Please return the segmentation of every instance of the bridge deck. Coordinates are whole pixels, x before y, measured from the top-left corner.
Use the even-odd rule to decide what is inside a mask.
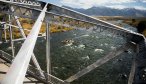
[[[0,59],[0,68],[1,66],[0,71],[0,79],[1,81],[4,77],[6,73],[9,69],[9,65],[11,65],[2,59]],[[33,79],[30,80],[29,78],[25,78],[24,81],[24,84],[25,84],[25,82],[30,82],[26,84],[36,84],[34,83],[30,83],[33,81],[38,81],[35,79],[31,80]],[[41,84],[41,83],[40,82],[40,84]]]
[[[45,72],[42,71],[42,73],[46,76],[44,77],[43,77],[40,75],[38,70],[30,65],[29,64],[29,68],[26,75],[24,82],[24,84],[26,83],[29,84],[36,84],[37,83],[42,84],[46,83],[44,84],[66,84],[64,81],[53,76],[45,73]],[[0,82],[2,79],[5,75],[5,74],[8,70],[10,66],[12,60],[12,56],[7,53],[5,53],[5,52],[0,50],[0,67],[3,67],[1,68],[0,69]],[[49,79],[51,80],[46,80],[47,77],[51,78]]]

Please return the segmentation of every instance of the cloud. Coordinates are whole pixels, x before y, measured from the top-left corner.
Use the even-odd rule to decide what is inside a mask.
[[[134,6],[135,9],[144,10],[146,10],[146,7],[140,6]]]
[[[142,0],[143,3],[146,3],[146,0]]]
[[[113,5],[111,6],[106,6],[106,7],[118,9],[130,8],[134,8],[140,10],[146,10],[146,7],[142,6],[132,6],[132,7],[121,5]]]
[[[74,8],[85,8],[86,9],[91,7],[94,6],[94,2],[96,1],[85,0],[87,1],[83,0],[62,0],[61,3]]]
[[[117,4],[130,3],[135,2],[135,0],[61,0],[61,3],[71,7],[78,8],[85,8],[85,9],[95,6],[103,6],[111,4]]]
[[[118,9],[122,9],[127,8],[129,7],[122,5],[113,5],[109,6],[105,6],[108,7]]]
[[[146,0],[61,0],[61,2],[60,0],[61,4],[71,7],[76,8],[82,8],[86,9],[90,8],[94,6],[102,6],[118,9],[129,8],[133,8],[142,10],[146,10],[146,6],[145,3],[146,5]]]

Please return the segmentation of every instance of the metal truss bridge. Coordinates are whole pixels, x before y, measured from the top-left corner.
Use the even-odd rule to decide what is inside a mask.
[[[130,31],[118,26],[109,23],[92,17],[72,10],[66,8],[60,7],[50,3],[40,1],[32,0],[0,0],[0,13],[5,15],[5,17],[2,17],[0,23],[0,40],[1,44],[8,41],[11,45],[11,49],[12,53],[10,54],[9,54],[3,50],[0,50],[0,70],[4,67],[8,67],[10,68],[6,71],[8,72],[0,71],[2,77],[2,79],[0,79],[0,83],[3,84],[21,84],[25,83],[36,84],[69,84],[97,68],[121,54],[130,49],[134,52],[136,53],[134,57],[133,62],[131,67],[131,71],[129,75],[128,83],[126,84],[146,84],[146,48],[145,39],[143,35]],[[117,39],[124,38],[123,42],[119,47],[117,42],[117,47],[111,51],[110,51],[104,56],[99,59],[98,59],[93,63],[83,69],[82,69],[75,74],[64,80],[61,79],[56,77],[51,74],[51,67],[50,42],[50,35],[51,31],[50,30],[50,26],[51,24],[58,25],[60,25],[67,28],[71,28],[76,30],[81,29],[89,29],[95,32],[96,36],[98,36],[102,39],[101,35],[102,35],[106,38]],[[38,38],[46,38],[46,60],[47,68],[46,72],[42,70],[36,57],[34,53],[33,53],[37,39]],[[21,18],[25,18],[30,19],[35,21],[31,30],[26,29],[25,30],[21,24],[20,19]],[[25,41],[22,44],[22,45],[17,54],[15,54],[14,47],[14,42],[17,41],[21,41],[21,40]],[[13,38],[13,33],[15,33],[11,31],[15,29],[19,30],[20,36],[20,38]],[[42,24],[46,24],[46,32],[42,33],[40,33],[40,31]],[[29,35],[26,35],[24,31],[29,31]],[[7,33],[9,33],[9,40],[7,37]],[[113,40],[113,44],[115,44]]]

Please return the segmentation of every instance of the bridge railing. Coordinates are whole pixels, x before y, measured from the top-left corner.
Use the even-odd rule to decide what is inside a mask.
[[[73,26],[73,24],[69,24],[68,22],[65,22],[66,18],[70,19],[72,21],[76,21],[80,23],[81,22],[85,23],[94,24],[95,26],[98,25],[102,25],[106,26],[113,31],[116,31],[118,34],[120,31],[120,35],[122,33],[127,33],[133,37],[137,36],[137,39],[143,39],[143,36],[139,35],[141,34],[134,33],[122,28],[122,27],[117,26],[101,20],[97,19],[94,18],[78,12],[71,10],[61,7],[51,4],[48,4],[47,8],[49,9],[46,12],[45,20],[43,21],[47,22],[52,21],[54,23],[59,23],[63,24],[67,26]],[[38,16],[41,11],[41,9],[34,8],[27,6],[27,7],[25,6],[12,3],[9,3],[9,4],[6,2],[0,1],[3,3],[1,4],[0,5],[1,5],[5,4],[4,8],[0,8],[0,11],[7,14],[11,14],[16,16],[24,18],[28,18],[36,20]],[[15,7],[14,8],[14,11],[8,11],[8,9],[9,5]],[[58,20],[53,20],[57,17],[57,18],[61,18],[63,19],[56,21]],[[77,25],[79,25],[78,23]],[[25,12],[26,11],[28,12]]]
[[[143,42],[144,45],[144,40],[145,40],[143,36],[139,34],[132,32],[126,30],[120,27],[114,25],[107,22],[96,19],[91,17],[74,11],[61,7],[55,6],[57,5],[49,4],[47,7],[48,9],[46,13],[45,11],[46,15],[45,20],[48,22],[50,19],[53,20],[55,16],[55,19],[57,15],[57,19],[61,17],[65,18],[69,18],[76,21],[80,21],[88,23],[95,24],[93,25],[97,27],[94,29],[99,29],[99,27],[101,31],[102,31],[106,30],[115,34],[118,35],[125,37],[127,40],[127,42],[130,42],[131,41],[136,43],[139,44],[139,42]],[[0,4],[1,5],[5,4],[5,7],[0,9],[0,11],[2,11],[8,14],[10,14],[25,18],[28,18],[37,19],[37,18],[42,11],[42,10],[34,8],[24,6],[17,3],[10,3],[4,2],[1,0],[2,2],[2,4]],[[13,5],[15,9],[14,11],[10,11],[6,8],[10,6],[11,5]],[[54,23],[55,21],[57,25],[58,23],[58,22],[62,24],[64,24],[64,21],[66,20],[60,19],[63,21],[56,21],[58,20],[51,21]],[[69,22],[69,27],[72,26],[73,26],[73,24]],[[24,11],[22,12],[21,9],[26,11]],[[27,13],[24,12],[27,11]],[[79,22],[78,26],[80,24]],[[67,24],[66,26],[68,26]],[[68,22],[67,23],[68,25]]]
[[[26,77],[33,77],[38,80],[41,81],[43,82],[41,83],[47,83],[60,84],[68,84],[66,82],[52,75],[45,73],[47,72],[41,71],[31,65],[29,65],[27,72],[28,75],[30,75]],[[0,51],[0,58],[4,59],[8,64],[9,67],[13,59],[13,57],[9,54],[1,50]],[[42,72],[45,76],[45,77],[40,75],[39,72]],[[49,78],[49,80],[46,79]]]
[[[44,8],[40,14],[31,31],[27,38],[20,49],[13,62],[11,66],[4,79],[3,79],[1,83],[4,84],[22,84],[25,77],[26,72],[31,58],[31,56],[33,52],[33,51],[37,38],[39,32],[43,21],[45,16],[45,11],[47,10],[46,6],[47,8],[47,2],[45,6],[44,7]]]

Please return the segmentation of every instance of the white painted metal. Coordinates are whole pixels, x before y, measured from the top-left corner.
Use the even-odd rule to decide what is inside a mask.
[[[10,37],[11,45],[12,52],[12,56],[15,57],[15,51],[14,46],[14,42],[12,41],[13,37],[13,31],[11,26],[9,26]],[[11,15],[9,15],[9,24],[11,24]]]
[[[25,40],[26,38],[26,36],[23,29],[21,24],[17,16],[14,16],[14,20],[15,19],[17,24],[19,28],[18,28],[21,33],[22,36]],[[40,70],[39,74],[40,72],[40,75],[44,76],[42,72],[41,74],[41,68],[33,52],[32,55],[32,60],[34,64],[38,69],[39,70]],[[9,7],[11,8],[11,11],[15,11],[13,7],[14,6]],[[14,0],[11,0],[12,3]]]
[[[50,60],[51,62],[50,58],[51,60],[50,55],[50,32],[49,23],[46,23],[46,27],[47,25],[46,30],[46,55],[47,69],[47,73],[50,74],[51,72],[51,64]]]
[[[9,3],[13,3],[16,4],[21,5],[34,6],[40,6],[40,3],[33,0],[13,0],[15,1],[11,0],[0,0],[1,1]]]
[[[19,26],[18,30],[19,29],[21,33],[23,38],[26,39],[26,36],[20,22],[19,21],[18,17],[16,16],[14,16],[14,17],[16,21],[18,26]],[[33,52],[32,55],[32,60],[34,64],[38,69],[39,70],[41,71],[41,68]],[[11,10],[14,11],[14,10],[11,6]],[[40,73],[42,76],[44,75],[40,72]]]
[[[33,52],[33,51],[37,38],[39,32],[43,21],[45,16],[45,13],[47,9],[47,3],[44,8],[40,14],[31,31],[27,38],[23,44],[21,48],[15,58],[9,70],[4,78],[1,83],[2,84],[22,84],[25,77],[26,72],[31,58],[31,56]]]
[[[102,23],[102,25],[106,25],[109,29],[110,28],[114,30],[116,30],[126,33],[130,33],[136,36],[139,36],[140,38],[141,35],[128,31],[124,29],[120,29],[121,28],[119,27],[106,22],[94,19],[94,18],[81,14],[80,14],[77,12],[71,11],[73,10],[64,9],[60,7],[60,10],[59,7],[56,6],[52,7],[54,6],[50,7],[53,8],[57,10],[58,13],[59,11],[59,14],[67,14],[69,16],[81,19],[81,20],[85,20],[90,21],[94,23]],[[85,74],[94,69],[102,64],[103,64],[109,60],[113,57],[112,54],[114,53],[109,53],[109,55],[107,55],[104,59],[103,57],[104,61],[100,61],[100,60],[96,62],[92,65],[86,68],[90,68],[85,70],[84,70],[76,74],[67,80],[68,82],[69,80],[69,82],[74,80],[80,77]],[[124,50],[117,52],[117,54],[122,53]],[[115,57],[116,55],[116,51],[114,51],[115,53]],[[120,28],[118,29],[114,29],[116,28]],[[61,10],[62,9],[64,10]],[[131,40],[131,37],[130,38]],[[100,65],[97,65],[98,64]]]
[[[65,17],[68,16],[72,18],[79,19],[77,20],[82,20],[94,23],[96,24],[100,24],[105,25],[108,27],[109,27],[109,29],[117,30],[118,32],[122,32],[126,33],[126,32],[130,35],[135,35],[139,37],[139,35],[142,39],[143,38],[145,37],[140,34],[132,32],[129,30],[129,31],[123,28],[112,24],[98,19],[96,18],[94,18],[90,16],[77,12],[69,9],[57,6],[53,4],[51,4],[51,7],[53,11],[55,11],[54,13],[50,12],[46,12],[46,17],[50,17],[50,13],[52,15]],[[14,5],[17,7],[18,7],[18,11],[19,9],[20,8],[27,9],[29,8],[29,10],[34,11],[36,13],[40,12],[42,10],[40,9],[28,7],[22,5],[24,4],[21,5],[18,5],[16,6],[16,3],[12,3],[12,2],[10,3],[4,0],[0,0],[2,2]],[[25,16],[26,19],[26,17],[28,18],[32,18],[32,15],[31,17],[24,15],[21,14],[23,13],[13,12],[13,14],[18,16],[23,17]],[[19,4],[18,1],[17,4]],[[57,13],[59,14],[56,14]],[[35,19],[35,16],[34,17]]]
[[[132,84],[133,82],[134,77],[135,73],[136,63],[134,58],[132,65],[129,77],[128,82],[128,84]]]
[[[7,43],[7,31],[6,33],[7,28],[5,27],[7,27],[5,23],[4,26],[4,38]]]
[[[0,45],[2,42],[2,29],[0,29]]]
[[[128,84],[133,84],[134,77],[135,75],[135,71],[137,66],[136,61],[136,57],[134,55],[133,60],[130,73],[129,75]],[[136,45],[137,46],[133,48],[137,49],[135,50],[136,52],[136,56],[139,52],[139,48],[138,47],[140,46]]]

